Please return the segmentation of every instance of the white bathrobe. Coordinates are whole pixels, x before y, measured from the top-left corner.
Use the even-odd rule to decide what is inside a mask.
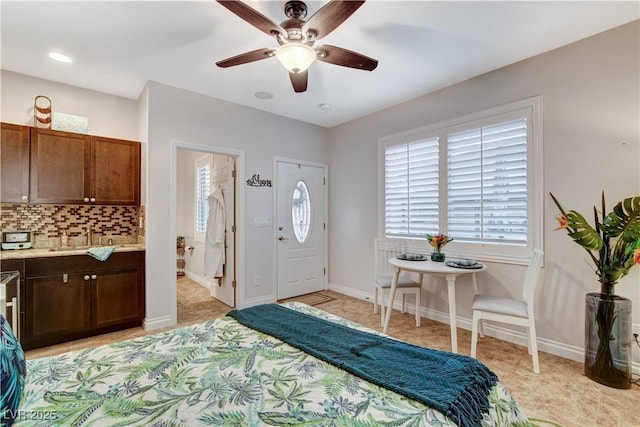
[[[209,206],[209,213],[206,232],[204,258],[204,275],[217,278],[223,277],[223,266],[225,262],[225,226],[226,222],[225,205],[222,191],[218,188],[212,192],[208,198]]]

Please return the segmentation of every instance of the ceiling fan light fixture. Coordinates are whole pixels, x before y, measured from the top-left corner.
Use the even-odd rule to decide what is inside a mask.
[[[282,64],[289,72],[297,74],[306,71],[316,58],[316,51],[307,45],[299,43],[290,43],[281,46],[276,50],[275,55]]]

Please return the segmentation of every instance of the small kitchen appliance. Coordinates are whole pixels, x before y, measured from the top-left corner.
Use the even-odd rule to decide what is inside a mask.
[[[2,250],[10,250],[27,249],[32,248],[33,244],[33,231],[10,231],[4,232],[3,230],[2,235],[2,242],[1,246]]]

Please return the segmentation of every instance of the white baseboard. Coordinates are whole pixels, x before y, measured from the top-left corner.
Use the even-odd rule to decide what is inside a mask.
[[[245,308],[259,305],[273,303],[277,301],[273,295],[270,296],[266,296],[254,298],[246,299],[242,305],[237,308]]]
[[[191,280],[199,284],[207,289],[211,289],[211,280],[190,271],[186,270],[185,271],[185,276]]]
[[[153,319],[145,318],[143,322],[143,328],[148,331],[168,327],[173,326],[177,323],[174,321],[172,321],[171,316],[163,316]]]
[[[567,359],[580,362],[584,362],[584,350],[583,348],[570,345],[543,338],[537,338],[538,349],[543,352]],[[491,324],[485,321],[484,326],[484,331],[485,335],[493,337],[509,342],[524,346],[527,346],[527,336],[524,332],[513,330],[497,324]],[[340,285],[329,283],[329,290],[356,298],[373,302],[373,293],[364,292]],[[424,308],[420,308],[420,312],[421,316],[441,323],[449,324],[449,313]],[[472,325],[472,319],[457,316],[457,327],[471,331]],[[632,362],[632,373],[640,375],[640,363],[636,362]],[[393,309],[401,310],[401,300],[395,299]],[[407,303],[407,308],[409,312],[415,312],[415,305]]]

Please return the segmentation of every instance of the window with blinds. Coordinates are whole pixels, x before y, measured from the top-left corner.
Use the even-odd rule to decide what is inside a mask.
[[[196,216],[195,221],[197,234],[202,234],[206,233],[207,223],[209,211],[208,197],[210,193],[211,168],[211,164],[207,164],[196,167],[196,210],[195,208]]]
[[[525,245],[527,241],[527,121],[525,117],[515,120],[477,128],[447,135],[447,168],[448,234],[467,241],[491,241]]]
[[[406,239],[424,239],[427,233],[444,232],[455,240],[446,247],[449,253],[476,259],[516,262],[526,262],[533,247],[542,247],[543,188],[542,181],[541,98],[536,97],[446,122],[380,139],[381,194],[381,232],[384,236]]]
[[[439,226],[439,188],[438,165],[439,161],[438,146],[438,137],[410,143],[387,146],[385,152],[385,224],[387,236],[405,236],[422,237],[427,233],[437,233]]]

